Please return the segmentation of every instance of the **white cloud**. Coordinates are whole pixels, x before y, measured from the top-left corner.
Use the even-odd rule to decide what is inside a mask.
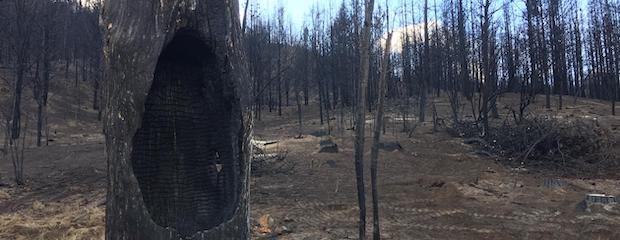
[[[408,35],[411,38],[415,37],[419,41],[423,41],[424,33],[424,23],[414,24],[408,25],[404,27],[397,28],[393,30],[393,35],[391,45],[392,52],[398,53],[402,52],[402,45]],[[441,28],[441,23],[436,21],[429,21],[428,27],[430,31],[434,30],[436,26]],[[380,41],[381,46],[385,47],[388,32],[385,32]]]

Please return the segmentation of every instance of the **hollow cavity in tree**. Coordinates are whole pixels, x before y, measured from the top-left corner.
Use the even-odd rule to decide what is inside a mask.
[[[154,79],[145,103],[145,109],[141,126],[134,136],[131,160],[133,172],[138,182],[144,204],[152,220],[161,227],[174,229],[180,234],[187,236],[211,229],[232,218],[240,193],[240,175],[239,146],[231,124],[233,108],[231,99],[224,94],[228,86],[224,83],[217,59],[211,49],[198,37],[186,32],[178,33],[160,55],[154,75]]]

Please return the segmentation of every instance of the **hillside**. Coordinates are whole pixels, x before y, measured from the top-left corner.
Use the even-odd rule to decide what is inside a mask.
[[[383,152],[380,157],[379,182],[382,232],[384,239],[452,239],[456,234],[462,239],[620,239],[620,209],[613,207],[583,209],[580,204],[588,193],[620,194],[620,175],[607,175],[594,178],[584,178],[577,175],[569,176],[502,164],[497,157],[476,154],[475,148],[448,134],[444,127],[434,133],[431,121],[417,126],[411,137],[400,131],[402,123],[394,111],[386,127],[385,142],[398,142],[403,149]],[[325,127],[320,125],[316,103],[304,108],[304,138],[297,138],[296,108],[286,107],[282,117],[266,112],[261,121],[256,122],[255,139],[270,142],[262,150],[271,153],[287,153],[282,162],[274,165],[258,165],[252,180],[251,201],[253,232],[255,240],[276,236],[280,239],[348,239],[356,235],[357,208],[352,150],[352,130],[341,131],[332,123],[332,138],[339,148],[339,153],[318,153],[319,143],[324,137]],[[28,147],[25,151],[26,186],[16,187],[11,183],[12,167],[8,160],[0,162],[1,185],[0,190],[0,239],[103,239],[106,177],[104,142],[95,111],[83,107],[77,122],[73,118],[76,105],[61,92],[55,92],[62,87],[53,87],[50,99],[49,122],[52,142],[46,147]],[[607,102],[579,98],[576,104],[569,103],[564,110],[545,110],[540,102],[532,106],[530,114],[560,116],[567,121],[579,118],[594,119],[613,134],[617,143],[620,138],[620,117],[609,116]],[[440,118],[449,119],[449,104],[445,98],[433,99]],[[517,96],[509,94],[498,100],[503,119],[509,119],[504,107],[515,103]],[[33,131],[28,131],[27,141],[33,144]],[[87,103],[87,88],[83,87],[82,98]],[[29,109],[34,107],[32,101],[27,101]]]

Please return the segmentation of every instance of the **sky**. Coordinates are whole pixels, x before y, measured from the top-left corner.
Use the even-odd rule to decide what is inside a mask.
[[[350,5],[351,0],[249,0],[252,7],[258,6],[258,10],[264,18],[268,16],[271,20],[275,14],[278,7],[283,7],[285,11],[285,21],[292,23],[296,29],[300,29],[305,23],[309,23],[311,18],[311,10],[317,7],[326,10],[326,14],[334,17],[343,1]],[[403,0],[387,0],[390,5],[390,9],[391,15],[395,21],[398,21],[398,18],[394,16],[403,11],[402,6]],[[406,0],[408,4],[414,3],[418,19],[422,16],[420,12],[422,8],[423,0]],[[431,12],[429,18],[434,19],[433,11],[435,2],[440,6],[445,0],[429,0],[429,7]],[[519,6],[521,1],[514,1],[514,5],[516,11],[524,11],[523,7]],[[246,0],[240,0],[240,5],[241,17],[243,17],[243,11]],[[376,5],[385,6],[386,0],[375,0]],[[577,0],[579,5],[583,8],[588,0]],[[395,28],[404,27],[397,22],[395,22]],[[441,12],[440,8],[437,12]]]
[[[336,5],[335,1],[323,0],[250,0],[250,5],[258,5],[262,14],[273,14],[278,7],[283,7],[286,12],[287,18],[291,18],[295,21],[299,23],[300,20],[309,18],[310,10],[315,6],[323,6]],[[242,0],[241,0],[242,10],[246,3]]]
[[[250,6],[252,7],[259,6],[259,11],[263,17],[268,16],[272,19],[278,7],[283,7],[285,12],[285,21],[292,22],[295,28],[300,28],[305,23],[310,23],[312,9],[318,8],[326,11],[324,13],[334,17],[343,1],[343,0],[250,0]],[[389,4],[393,6],[401,5],[402,0],[388,0]],[[243,17],[243,12],[246,0],[240,0],[240,9],[241,13],[240,16]],[[375,2],[377,6],[384,5],[386,0],[376,0]],[[344,0],[345,4],[350,4],[351,0]],[[391,12],[397,11],[396,9],[392,9]]]

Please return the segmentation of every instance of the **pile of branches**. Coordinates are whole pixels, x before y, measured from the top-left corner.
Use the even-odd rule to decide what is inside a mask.
[[[497,126],[493,126],[482,135],[479,124],[475,122],[464,122],[449,130],[452,134],[464,138],[466,143],[476,145],[478,152],[499,156],[501,160],[510,164],[545,170],[561,171],[567,174],[600,174],[611,169],[618,169],[620,163],[617,157],[610,154],[611,150],[614,145],[614,140],[609,130],[598,125],[597,121],[583,120],[565,120],[548,117],[526,118],[518,124],[506,122]]]

